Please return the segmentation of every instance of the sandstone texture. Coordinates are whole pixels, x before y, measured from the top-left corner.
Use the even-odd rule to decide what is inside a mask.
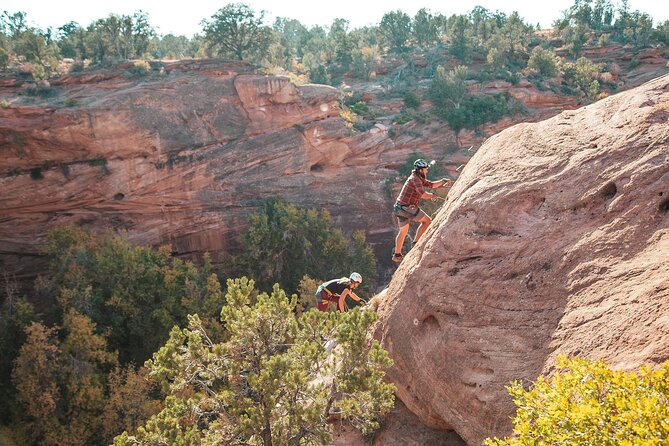
[[[0,267],[26,284],[44,268],[39,247],[51,227],[72,224],[99,231],[108,228],[124,230],[130,242],[146,245],[170,244],[175,255],[196,258],[209,251],[215,264],[224,264],[227,253],[235,254],[250,214],[260,210],[265,198],[278,197],[302,207],[329,210],[334,224],[348,233],[363,229],[378,258],[380,283],[386,284],[393,269],[388,258],[396,231],[391,213],[392,202],[403,181],[396,172],[414,152],[436,160],[450,178],[458,178],[460,165],[466,164],[485,138],[521,121],[538,121],[579,105],[578,97],[561,96],[523,81],[516,85],[494,82],[480,86],[479,94],[507,91],[527,107],[528,113],[504,118],[477,131],[462,131],[458,137],[442,122],[396,124],[391,117],[403,107],[401,98],[388,98],[381,81],[352,84],[379,113],[371,129],[360,132],[349,131],[340,115],[341,91],[325,85],[294,86],[287,77],[265,76],[246,63],[215,60],[155,62],[151,74],[141,77],[129,75],[130,63],[112,68],[74,74],[51,80],[46,97],[28,95],[27,78],[0,77],[0,97],[9,105],[0,109]],[[645,76],[668,68],[653,65]]]
[[[373,438],[366,438],[358,431],[348,424],[340,422],[334,423],[335,434],[331,446],[466,446],[463,440],[453,431],[446,432],[442,430],[430,428],[422,424],[416,415],[409,411],[400,400],[396,400],[396,404],[390,414],[386,416],[379,430],[374,434]]]
[[[523,84],[515,94],[536,109],[536,114],[515,116],[484,128],[482,133],[462,132],[459,143],[451,130],[438,121],[423,129],[413,121],[400,126],[381,116],[372,128],[363,132],[351,132],[340,117],[340,91],[324,85],[294,86],[288,78],[256,74],[255,68],[247,64],[210,60],[167,62],[146,77],[129,77],[123,67],[69,75],[52,81],[49,97],[27,97],[25,80],[10,78],[0,79],[0,97],[9,98],[10,106],[0,109],[0,265],[13,276],[28,280],[41,270],[39,245],[53,226],[72,224],[97,230],[122,229],[133,243],[153,245],[170,244],[175,255],[197,257],[209,251],[215,263],[224,261],[224,252],[235,252],[237,240],[246,228],[248,215],[259,210],[266,198],[276,196],[303,207],[328,208],[334,223],[347,233],[363,229],[381,261],[381,280],[386,282],[391,270],[389,256],[395,233],[391,212],[393,196],[403,184],[396,171],[415,152],[435,159],[452,178],[459,176],[458,166],[467,162],[483,137],[525,119],[537,120],[578,104],[571,98],[549,104],[553,95],[536,92],[531,85]],[[379,87],[366,94],[370,103],[391,113],[400,111],[401,101],[378,102]]]
[[[159,73],[141,79],[125,77],[119,69],[68,76],[52,82],[55,96],[21,100],[22,82],[9,79],[0,82],[0,95],[12,99],[10,107],[0,109],[0,260],[2,268],[19,278],[39,273],[39,245],[53,226],[71,224],[99,230],[106,228],[123,229],[132,242],[153,245],[170,244],[177,255],[217,254],[231,250],[247,224],[248,215],[259,210],[266,198],[277,196],[303,207],[326,208],[331,212],[335,223],[347,232],[364,228],[371,243],[387,245],[393,233],[389,196],[383,182],[397,174],[396,170],[416,148],[414,136],[389,137],[388,128],[376,127],[364,133],[352,133],[339,116],[340,93],[332,87],[320,85],[294,86],[288,78],[260,75],[248,64],[204,60],[166,64]],[[442,144],[455,143],[452,135],[437,143],[421,142],[420,149],[446,163]]]
[[[429,426],[455,430],[469,445],[479,445],[484,438],[509,434],[515,407],[504,386],[514,379],[530,381],[553,370],[557,354],[565,354],[605,360],[617,369],[631,369],[645,363],[656,364],[669,359],[669,76],[665,75],[637,88],[538,123],[517,124],[488,139],[467,164],[425,237],[413,248],[397,270],[378,309],[380,319],[375,332],[396,363],[389,374],[406,406]]]

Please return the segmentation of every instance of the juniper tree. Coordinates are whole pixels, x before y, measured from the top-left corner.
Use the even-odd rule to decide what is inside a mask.
[[[402,53],[408,50],[407,42],[411,36],[411,18],[405,13],[398,9],[397,11],[389,12],[384,15],[378,27],[379,38],[387,45],[390,52]]]
[[[374,312],[355,309],[347,313],[309,311],[297,318],[293,317],[296,297],[289,298],[276,284],[270,294],[256,294],[253,281],[242,279],[228,280],[226,303],[221,312],[221,320],[227,332],[227,341],[218,343],[211,340],[197,315],[190,316],[187,328],[174,327],[167,342],[147,363],[153,378],[160,382],[167,395],[163,410],[133,434],[126,432],[116,438],[114,445],[192,444],[263,445],[326,445],[333,435],[326,419],[334,414],[348,421],[366,434],[378,428],[379,417],[393,406],[393,386],[383,382],[384,369],[392,363],[377,341],[369,342],[365,334],[377,317]],[[338,348],[328,351],[324,344],[327,339],[337,340]]]
[[[210,19],[202,21],[205,40],[210,47],[219,51],[221,55],[234,58],[240,60],[250,58],[260,59],[267,50],[271,36],[270,28],[263,24],[264,11],[257,13],[247,5],[242,3],[236,3],[227,5],[216,12]]]

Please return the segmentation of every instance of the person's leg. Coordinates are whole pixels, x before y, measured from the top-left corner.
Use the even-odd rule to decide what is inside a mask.
[[[427,214],[424,214],[422,218],[419,220],[421,224],[417,230],[416,235],[414,239],[414,243],[416,243],[425,232],[429,226],[432,220],[431,219]]]
[[[401,221],[400,219],[399,223],[400,227],[395,241],[394,253],[397,254],[401,253],[402,247],[407,234],[409,229],[409,221],[407,220]]]

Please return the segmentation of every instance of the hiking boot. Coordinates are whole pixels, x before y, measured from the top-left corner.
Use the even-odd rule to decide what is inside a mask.
[[[392,257],[392,261],[396,263],[400,263],[403,259],[403,255],[400,253],[393,253]]]

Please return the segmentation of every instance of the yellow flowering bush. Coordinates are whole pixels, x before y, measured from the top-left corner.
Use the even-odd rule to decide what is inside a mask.
[[[551,377],[540,376],[526,391],[517,380],[507,387],[518,408],[514,421],[513,436],[502,439],[485,439],[484,444],[488,446],[514,445],[551,445],[644,446],[669,444],[669,360],[656,369],[644,366],[637,371],[624,372],[612,370],[602,361],[593,362],[582,358],[567,358],[563,356],[558,358],[556,373]]]
[[[348,109],[343,109],[345,110],[340,111],[340,117],[344,120],[346,128],[350,130],[353,129],[354,126],[357,119],[357,115],[355,113]]]

